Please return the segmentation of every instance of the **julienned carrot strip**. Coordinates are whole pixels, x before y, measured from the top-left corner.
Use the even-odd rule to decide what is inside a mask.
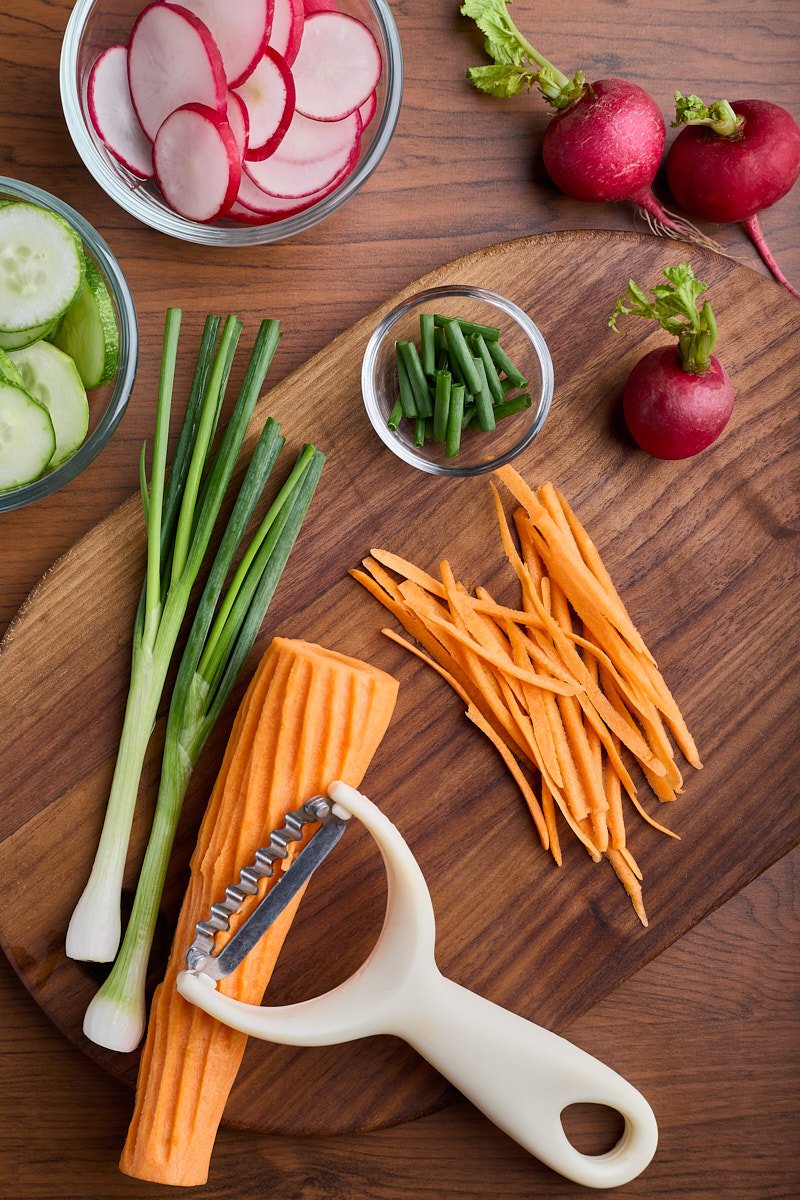
[[[594,812],[592,818],[596,842],[601,850],[607,849],[610,841],[610,830],[608,822],[608,810],[610,806],[604,784],[603,745],[597,729],[587,715],[587,710],[592,711],[589,704],[582,706],[583,712],[583,727],[592,766],[592,775],[601,789],[606,802],[604,810]],[[596,661],[590,658],[586,665],[595,686],[599,685],[599,674]],[[602,722],[598,725],[602,728]]]
[[[557,786],[564,787],[553,739],[540,690],[527,684],[523,684],[527,707],[534,727],[537,731],[537,740],[542,756],[543,761]],[[504,625],[512,647],[512,654],[517,665],[522,665],[526,658],[525,638],[513,621],[505,620]]]
[[[563,533],[534,493],[511,466],[507,465],[495,471],[515,497],[525,508],[539,537],[534,537],[534,544],[550,574],[565,590],[574,606],[573,597],[577,590],[591,598],[594,607],[604,614],[638,651],[649,658],[649,651],[618,598],[612,596],[600,585],[579,555],[573,552]]]
[[[492,728],[476,707],[470,705],[467,710],[467,716],[493,744],[500,754],[523,795],[529,808],[544,848],[549,850],[549,837],[545,820],[538,802],[529,783],[525,778],[515,758],[511,753],[503,739],[497,736]]]
[[[628,864],[639,882],[642,882],[643,878],[643,874],[636,860],[627,847],[623,847],[619,849],[622,856]]]
[[[611,761],[607,759],[604,770],[604,787],[609,806],[607,817],[609,834],[609,846],[613,849],[624,849],[626,844],[626,836],[622,806],[620,777]]]
[[[396,580],[374,559],[370,555],[362,560],[362,565],[365,569],[386,592],[394,599],[396,603],[402,603],[402,597]]]
[[[411,653],[434,670],[452,688],[468,708],[472,702],[469,695],[460,685],[452,674],[439,663],[411,643],[407,641],[395,632],[387,628],[382,628],[381,633],[385,636]]]
[[[305,643],[278,638],[272,642],[246,697],[243,720],[239,721],[198,836],[187,893],[180,915],[165,979],[155,994],[139,1076],[135,1109],[120,1166],[126,1174],[160,1184],[190,1186],[204,1183],[218,1125],[245,1048],[246,1037],[218,1023],[179,996],[174,983],[198,920],[203,919],[274,829],[283,824],[287,812],[340,777],[357,787],[386,729],[395,704],[398,685],[392,677],[364,663]],[[248,1003],[259,1003],[300,899],[299,895],[230,977],[219,984],[220,990]],[[264,893],[277,880],[264,880]]]
[[[620,850],[609,849],[607,853],[608,859],[630,898],[635,911],[643,926],[648,927],[648,921],[642,898],[642,891],[639,881]]]
[[[557,866],[562,866],[562,857],[558,832],[556,822],[553,794],[544,779],[542,779],[541,806],[549,835],[550,851]]]
[[[642,704],[638,714],[652,746],[665,768],[665,775],[656,776],[646,765],[642,765],[643,772],[656,795],[663,802],[675,801],[676,796],[670,779],[672,772],[677,773],[677,780],[681,782],[680,774],[671,756],[671,747],[664,736],[663,742],[653,736],[660,727],[660,720],[654,707]],[[615,681],[605,669],[601,667],[601,675],[604,689],[612,706],[619,712],[629,716],[629,711]],[[642,709],[646,709],[648,716],[643,715]]]
[[[382,549],[372,548],[370,554],[380,563],[404,577],[423,589],[440,598],[444,598],[445,594],[443,585],[435,578],[401,557]]]
[[[556,750],[563,782],[563,794],[575,820],[580,821],[588,815],[589,809],[583,787],[572,756],[567,735],[562,721],[562,717],[555,697],[548,695],[543,697],[547,716]]]
[[[534,584],[539,587],[543,576],[543,566],[530,536],[530,523],[524,508],[516,508],[513,513],[513,517],[519,540],[522,553],[522,558],[527,566]]]

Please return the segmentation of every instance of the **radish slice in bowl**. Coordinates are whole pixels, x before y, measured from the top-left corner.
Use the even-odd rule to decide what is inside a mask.
[[[179,6],[159,0],[142,10],[133,27],[128,52],[128,72],[131,97],[137,116],[146,135],[153,141],[166,117],[189,102],[205,104],[224,115],[227,103],[227,83],[219,51],[208,29],[194,14]]]
[[[275,196],[289,198],[300,198],[324,189],[339,175],[358,154],[362,126],[357,112],[340,122],[332,123],[315,122],[296,113],[281,145],[271,157],[261,162],[245,161],[245,171],[259,188]]]
[[[317,12],[306,19],[299,52],[293,66],[297,111],[307,117],[320,121],[339,121],[361,107],[377,86],[381,73],[381,55],[374,37],[364,24],[349,15],[333,12]]]
[[[240,157],[243,158],[247,150],[249,135],[249,120],[247,108],[239,95],[231,90],[228,94],[228,99],[226,113],[226,119],[236,142]]]
[[[274,0],[274,5],[269,45],[281,55],[289,66],[293,64],[300,48],[304,30],[305,13],[302,0]]]
[[[105,50],[94,63],[89,76],[87,92],[87,105],[91,122],[100,139],[112,155],[138,178],[147,179],[153,177],[152,146],[142,129],[132,105],[128,80],[128,51],[124,45],[114,45]]]
[[[354,154],[351,159],[333,180],[323,188],[300,198],[278,197],[265,192],[257,186],[247,174],[243,173],[237,198],[234,207],[246,209],[250,214],[260,216],[262,221],[273,221],[282,219],[302,211],[316,203],[335,190],[352,171],[358,158]]]
[[[229,87],[238,87],[253,70],[266,48],[270,34],[272,17],[272,0],[183,0],[183,6],[200,19],[208,28],[219,50]]]
[[[249,131],[247,158],[259,160],[266,158],[278,148],[289,127],[295,110],[295,89],[292,74],[281,55],[268,47],[257,66],[236,93],[244,103],[248,113]]]
[[[367,128],[374,116],[377,108],[377,91],[373,91],[366,101],[358,109],[362,124],[362,130]]]
[[[201,222],[214,221],[225,214],[236,198],[241,176],[241,161],[236,141],[228,123],[216,110],[201,104],[190,103],[170,114],[158,130],[153,153],[156,178],[166,201],[184,218]]]

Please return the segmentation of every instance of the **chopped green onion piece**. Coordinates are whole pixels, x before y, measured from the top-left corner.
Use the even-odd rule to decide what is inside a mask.
[[[488,384],[485,370],[481,358],[475,358],[473,362],[481,381],[481,386],[475,397],[476,415],[480,429],[485,432],[491,432],[495,427],[495,420],[492,397]]]
[[[436,386],[432,435],[435,440],[441,442],[445,440],[447,429],[447,421],[450,404],[450,398],[452,382],[452,377],[448,371],[438,371],[436,375]]]
[[[462,431],[468,427],[473,421],[476,415],[476,408],[474,404],[465,404],[461,423]]]
[[[462,333],[466,336],[478,334],[482,336],[486,342],[497,341],[500,336],[500,332],[499,328],[472,322],[464,320],[460,318],[450,318],[439,314],[435,314],[433,319],[436,326],[442,327],[446,327],[447,322],[452,319],[456,320],[461,329]]]
[[[403,416],[402,404],[399,398],[394,405],[387,421],[387,426],[391,431],[395,432],[399,427],[400,422]]]
[[[415,447],[420,448],[424,446],[426,435],[426,418],[422,417],[417,417],[415,423],[415,430],[413,442]]]
[[[409,419],[414,419],[417,414],[416,403],[404,362],[398,351],[396,361],[397,365],[399,392],[399,400],[402,408],[403,416]],[[400,347],[398,342],[396,348]]]
[[[471,340],[476,355],[482,362],[493,403],[502,403],[504,396],[502,384],[494,362],[488,349],[485,339],[480,335],[475,335]]]
[[[435,358],[436,354],[434,336],[434,320],[432,314],[420,314],[420,325],[423,369],[426,375],[433,376],[435,372]]]
[[[497,422],[507,417],[531,407],[531,397],[529,393],[523,393],[505,400],[502,404],[496,406],[494,410],[494,415]]]
[[[475,367],[474,360],[458,322],[454,320],[446,320],[444,327],[451,362],[455,371],[460,374],[466,388],[475,395],[481,388],[481,380]]]
[[[464,385],[456,384],[451,387],[450,405],[446,433],[446,446],[445,453],[448,458],[457,457],[460,447],[463,414],[464,410]]]
[[[433,410],[428,385],[416,345],[412,342],[401,341],[397,343],[397,351],[404,365],[413,394],[418,416],[432,416]]]
[[[520,371],[502,348],[498,342],[489,342],[487,348],[498,370],[504,372],[509,380],[517,387],[527,387],[527,381]]]

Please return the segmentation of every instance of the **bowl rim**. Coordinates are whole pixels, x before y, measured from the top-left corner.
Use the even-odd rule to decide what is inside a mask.
[[[84,164],[95,181],[123,210],[144,224],[165,235],[196,244],[213,246],[242,247],[275,243],[311,229],[339,209],[361,186],[378,166],[392,138],[400,112],[403,89],[403,56],[398,30],[386,0],[365,0],[373,12],[387,49],[385,69],[386,89],[383,110],[374,117],[379,122],[371,145],[342,184],[312,207],[283,220],[261,225],[205,224],[180,217],[159,200],[158,206],[141,200],[136,189],[127,187],[99,149],[87,128],[80,96],[77,75],[78,56],[86,23],[100,0],[76,0],[67,24],[62,44],[59,73],[62,109],[71,138]]]
[[[22,507],[53,494],[80,474],[106,445],[116,429],[127,406],[136,376],[139,342],[137,316],[131,292],[121,268],[107,243],[92,225],[70,205],[45,190],[21,180],[0,175],[0,195],[12,196],[22,201],[35,203],[58,214],[72,226],[101,270],[105,281],[109,285],[119,319],[120,359],[112,393],[98,423],[71,457],[51,472],[17,488],[0,493],[0,513]]]
[[[526,449],[542,429],[551,408],[554,389],[554,376],[552,360],[546,340],[537,326],[524,310],[513,301],[497,293],[470,284],[450,284],[423,289],[404,298],[381,319],[367,342],[362,361],[361,378],[362,399],[372,427],[386,446],[405,463],[428,474],[453,477],[469,477],[488,473],[510,462]],[[451,465],[433,462],[398,439],[388,427],[380,410],[375,382],[375,371],[380,348],[395,323],[408,312],[429,301],[461,296],[481,300],[502,311],[520,327],[531,343],[538,359],[541,375],[539,401],[528,427],[518,441],[507,450],[486,462],[470,465],[455,463]]]

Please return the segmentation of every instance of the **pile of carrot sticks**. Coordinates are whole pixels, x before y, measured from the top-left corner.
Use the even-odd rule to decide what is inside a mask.
[[[466,704],[466,715],[497,748],[526,801],[542,844],[560,867],[562,860],[557,811],[594,861],[607,860],[622,883],[643,926],[648,924],[642,896],[642,873],[626,842],[623,796],[646,822],[668,836],[678,837],[646,812],[622,755],[623,748],[633,756],[660,803],[672,802],[684,787],[669,734],[692,767],[701,768],[697,749],[676,703],[610,578],[598,551],[561,492],[548,482],[534,492],[510,465],[495,472],[518,503],[513,515],[517,546],[496,485],[492,487],[502,547],[522,589],[519,610],[497,603],[483,586],[471,592],[456,580],[449,562],[442,561],[438,579],[395,554],[376,548],[351,575],[388,609],[417,643],[413,645],[388,628],[382,633],[424,660],[448,682]]]

